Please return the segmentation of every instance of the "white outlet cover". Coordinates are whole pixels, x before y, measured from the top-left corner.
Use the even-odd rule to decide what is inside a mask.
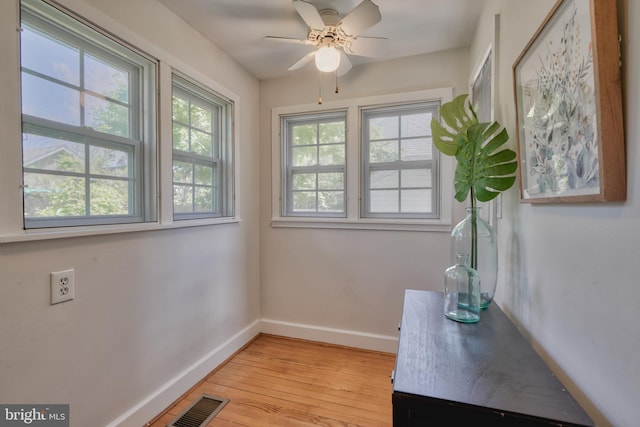
[[[75,293],[74,270],[72,269],[50,273],[51,303],[52,305],[74,299]]]

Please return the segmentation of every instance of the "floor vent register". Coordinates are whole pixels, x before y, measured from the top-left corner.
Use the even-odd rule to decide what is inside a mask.
[[[202,394],[199,399],[183,412],[175,418],[176,419],[166,426],[169,427],[203,427],[207,425],[228,402],[230,400]]]

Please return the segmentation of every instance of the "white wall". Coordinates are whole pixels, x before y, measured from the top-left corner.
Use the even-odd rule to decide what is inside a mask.
[[[640,295],[636,262],[640,255],[640,194],[638,170],[640,155],[636,141],[640,138],[640,130],[637,118],[640,114],[639,94],[640,90],[640,30],[637,25],[630,25],[629,20],[640,15],[640,3],[634,0],[618,0],[619,30],[623,37],[622,48],[624,65],[622,69],[628,180],[627,201],[622,203],[535,205],[519,203],[517,189],[510,190],[504,199],[504,218],[500,224],[500,243],[501,265],[497,301],[521,328],[539,352],[599,426],[638,426],[638,418],[640,330],[637,326]],[[472,64],[479,60],[489,38],[491,20],[496,12],[501,14],[499,89],[500,114],[512,137],[511,142],[515,148],[515,110],[513,92],[512,64],[556,1],[495,0],[488,2],[472,49]]]
[[[623,90],[627,151],[628,201],[620,203],[560,205],[520,205],[516,186],[504,194],[499,230],[500,266],[497,303],[507,312],[562,381],[599,426],[637,426],[637,398],[640,394],[638,362],[640,331],[636,326],[640,295],[634,261],[640,257],[640,193],[635,165],[640,162],[640,151],[634,143],[639,137],[640,87],[640,29],[629,24],[630,17],[640,16],[640,3],[630,0],[618,0],[619,29],[623,37]],[[404,288],[441,289],[440,276],[448,263],[449,241],[444,233],[278,229],[270,228],[270,108],[315,102],[318,81],[300,74],[289,78],[260,82],[261,168],[261,270],[263,319],[273,319],[273,329],[303,336],[358,342],[358,333],[394,337]],[[494,13],[501,13],[497,116],[512,136],[511,143],[515,149],[515,112],[513,92],[512,64],[556,1],[488,0],[470,51],[446,52],[355,69],[341,85],[341,97],[358,97],[447,85],[455,86],[458,93],[465,91],[470,72],[484,54],[491,39]],[[324,97],[335,98],[327,84]]]
[[[316,73],[300,73],[284,78],[260,82],[261,170],[261,280],[263,327],[269,331],[348,344],[395,351],[397,331],[405,288],[441,290],[443,273],[450,261],[450,238],[447,232],[425,232],[272,228],[270,224],[271,210],[271,109],[276,107],[315,103],[318,95],[318,82]],[[334,94],[331,79],[326,80],[323,96],[325,102],[341,99],[375,96],[392,93],[453,86],[457,94],[465,92],[469,73],[468,48],[380,63],[365,67],[355,67],[341,80],[339,94]]]
[[[31,242],[0,244],[0,403],[46,402],[71,404],[72,426],[105,425],[115,421],[138,426],[162,409],[177,393],[204,375],[227,352],[248,339],[261,315],[270,329],[311,338],[327,338],[366,346],[396,336],[404,288],[441,290],[441,276],[449,261],[449,236],[442,232],[351,231],[271,228],[269,221],[271,214],[271,171],[270,110],[274,107],[313,103],[317,95],[317,79],[297,72],[288,78],[258,82],[192,29],[153,0],[61,0],[63,4],[184,71],[194,71],[240,95],[239,206],[242,220],[239,224]],[[545,206],[519,205],[516,188],[506,192],[500,229],[501,266],[497,302],[505,309],[599,425],[634,426],[640,375],[637,369],[640,335],[635,324],[640,296],[634,265],[640,250],[635,238],[640,238],[640,201],[636,168],[640,155],[634,141],[640,138],[640,104],[640,28],[629,25],[628,18],[640,16],[640,4],[632,0],[619,0],[620,29],[623,35],[623,75],[627,140],[628,200],[623,203]],[[513,136],[515,117],[510,66],[555,1],[489,0],[472,48],[404,59],[353,69],[341,83],[341,94],[332,94],[332,83],[325,84],[325,101],[449,86],[466,93],[469,72],[485,49],[493,13],[502,13],[499,77],[499,116]],[[16,26],[17,0],[0,2],[0,144],[18,144],[19,123],[8,119],[17,112],[17,85],[3,74],[17,61]],[[76,268],[76,300],[52,307],[48,303],[48,273],[69,267]],[[0,183],[0,199],[12,191]],[[1,181],[16,170],[0,170]],[[15,207],[0,206],[4,215]]]
[[[167,63],[210,82],[221,85],[238,96],[240,108],[238,205],[241,221],[234,224],[17,243],[0,243],[0,403],[70,403],[72,426],[100,426],[115,422],[139,427],[163,409],[259,330],[259,293],[258,82],[194,30],[154,0],[64,0],[59,2]],[[0,50],[3,64],[0,88],[0,144],[19,144],[20,123],[14,114],[19,103],[16,92],[17,60],[17,0],[0,1]],[[53,306],[49,306],[49,272],[75,268],[76,300]]]

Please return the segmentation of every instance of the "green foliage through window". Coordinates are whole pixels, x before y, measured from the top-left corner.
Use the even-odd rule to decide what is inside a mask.
[[[345,200],[346,190],[345,168],[346,158],[346,114],[342,112],[295,117],[284,117],[283,123],[286,133],[284,147],[287,153],[287,165],[286,187],[288,188],[286,200],[283,210],[289,215],[309,216],[345,216],[346,212]]]
[[[204,88],[174,74],[173,81],[172,111],[173,125],[173,197],[174,219],[189,219],[207,217],[223,216],[228,214],[228,209],[225,211],[229,190],[224,183],[230,181],[230,135],[231,103],[225,100]]]
[[[155,215],[155,205],[144,201],[152,192],[145,193],[144,179],[154,168],[143,161],[142,156],[153,151],[142,146],[153,143],[151,133],[143,131],[154,126],[154,104],[145,105],[145,94],[155,92],[155,63],[46,3],[32,0],[21,0],[21,51],[23,136],[22,141],[24,193],[24,219],[26,228],[150,221]]]

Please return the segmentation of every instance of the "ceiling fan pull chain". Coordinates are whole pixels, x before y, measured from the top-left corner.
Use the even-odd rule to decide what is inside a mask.
[[[319,91],[318,100],[318,104],[321,105],[322,105],[322,72],[318,72]]]
[[[337,94],[339,93],[338,78],[338,74],[336,69],[335,74],[335,82],[336,84],[335,89],[335,93]]]

